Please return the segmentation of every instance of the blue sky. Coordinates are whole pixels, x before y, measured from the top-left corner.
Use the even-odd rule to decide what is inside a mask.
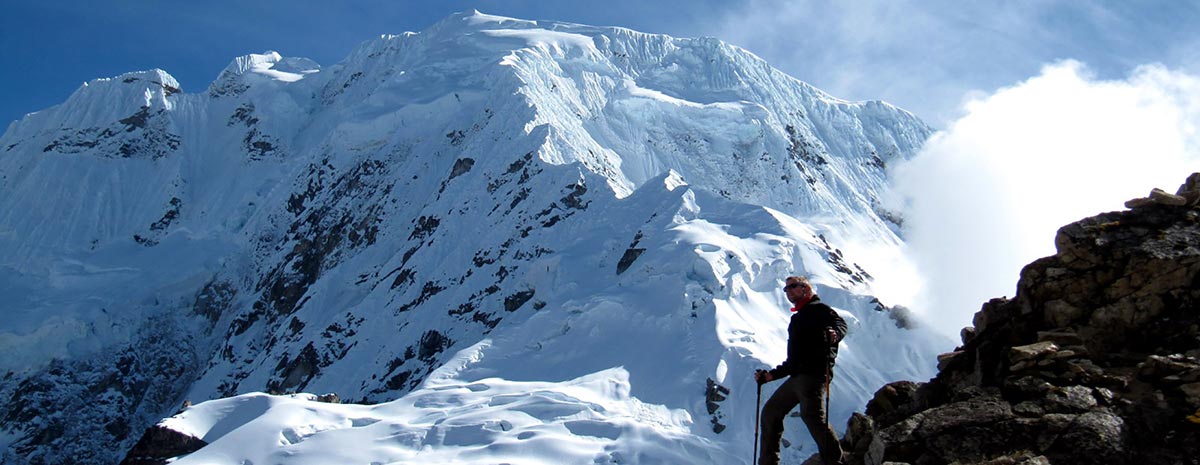
[[[1101,78],[1121,78],[1143,63],[1161,63],[1170,68],[1196,72],[1200,58],[1200,2],[1167,0],[1094,2],[1054,0],[966,2],[947,0],[782,1],[778,0],[680,1],[607,0],[603,1],[410,1],[350,0],[334,2],[307,0],[206,1],[148,0],[3,0],[0,22],[0,125],[60,102],[86,80],[157,67],[174,75],[188,92],[202,91],[235,56],[271,50],[329,65],[343,59],[356,44],[380,34],[419,31],[453,12],[473,9],[505,16],[619,26],[682,37],[713,36],[745,47],[791,75],[849,100],[882,99],[910,110],[938,127],[957,116],[964,97],[997,89],[1037,74],[1043,64],[1071,58],[1082,62]]]

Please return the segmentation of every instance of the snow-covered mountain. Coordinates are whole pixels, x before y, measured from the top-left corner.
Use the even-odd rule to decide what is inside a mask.
[[[189,402],[240,396],[196,405],[171,422],[213,444],[179,463],[748,463],[755,406],[752,370],[783,360],[788,312],[779,284],[787,274],[812,274],[821,296],[851,322],[832,389],[835,429],[888,380],[929,378],[937,351],[953,344],[906,321],[872,295],[872,276],[846,243],[898,248],[896,216],[883,209],[887,164],[911,156],[931,131],[915,117],[883,102],[843,102],[780,72],[748,52],[715,39],[682,39],[621,29],[497,17],[476,13],[456,14],[423,31],[367,41],[333,67],[271,52],[237,58],[202,92],[190,93],[161,69],[89,81],[62,104],[17,120],[0,138],[0,345],[0,439],[5,463],[116,463],[147,427]],[[365,406],[310,404],[304,397],[271,397],[257,393],[331,392]],[[804,458],[814,450],[799,420],[789,426],[787,455]]]

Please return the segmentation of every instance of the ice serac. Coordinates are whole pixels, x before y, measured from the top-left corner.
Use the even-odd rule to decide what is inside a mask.
[[[851,241],[895,248],[901,241],[880,214],[888,162],[911,156],[930,130],[912,115],[881,102],[843,102],[772,68],[753,54],[715,39],[687,39],[600,27],[464,13],[451,16],[424,31],[369,39],[330,67],[272,52],[236,58],[202,93],[187,93],[165,72],[151,71],[91,82],[61,105],[25,117],[0,139],[0,302],[0,349],[13,356],[0,360],[0,443],[6,456],[32,463],[113,463],[137,441],[143,430],[184,402],[246,395],[224,424],[265,420],[252,393],[337,392],[343,400],[380,404],[375,418],[384,424],[403,423],[382,402],[451,402],[455,431],[415,423],[405,437],[424,438],[369,460],[398,462],[428,444],[456,463],[495,463],[460,455],[467,446],[497,447],[550,430],[611,462],[637,457],[729,463],[719,451],[750,442],[752,370],[782,360],[787,315],[778,284],[787,274],[812,274],[823,297],[853,323],[834,384],[834,424],[841,423],[883,382],[927,377],[944,342],[922,330],[898,328],[897,314],[871,296],[871,270],[860,265]],[[266,442],[262,454],[237,460],[307,460],[288,448],[318,432],[297,424],[264,436],[230,438],[229,443]],[[812,448],[801,427],[790,426],[788,455],[798,458]],[[666,452],[636,438],[658,435],[680,438],[688,447]],[[523,424],[502,407],[512,400],[538,421]],[[517,429],[470,412],[482,404]],[[525,383],[537,383],[538,395],[511,397]],[[356,412],[334,423],[357,429]],[[619,389],[594,379],[620,377]],[[269,400],[276,413],[295,406]]]

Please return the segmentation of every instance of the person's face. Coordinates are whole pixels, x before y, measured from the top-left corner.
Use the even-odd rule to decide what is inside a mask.
[[[811,287],[799,281],[794,280],[787,283],[784,287],[785,294],[790,302],[795,303],[803,301],[812,296],[812,291]]]

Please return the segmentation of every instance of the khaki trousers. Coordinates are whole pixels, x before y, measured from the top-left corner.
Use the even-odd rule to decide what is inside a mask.
[[[782,437],[784,419],[795,406],[799,405],[802,419],[817,445],[821,457],[826,465],[836,465],[841,463],[842,451],[839,441],[827,421],[824,401],[826,393],[825,376],[815,374],[801,374],[791,376],[775,391],[763,408],[761,425],[763,433],[763,439],[759,465],[777,465],[780,461],[780,444]]]

